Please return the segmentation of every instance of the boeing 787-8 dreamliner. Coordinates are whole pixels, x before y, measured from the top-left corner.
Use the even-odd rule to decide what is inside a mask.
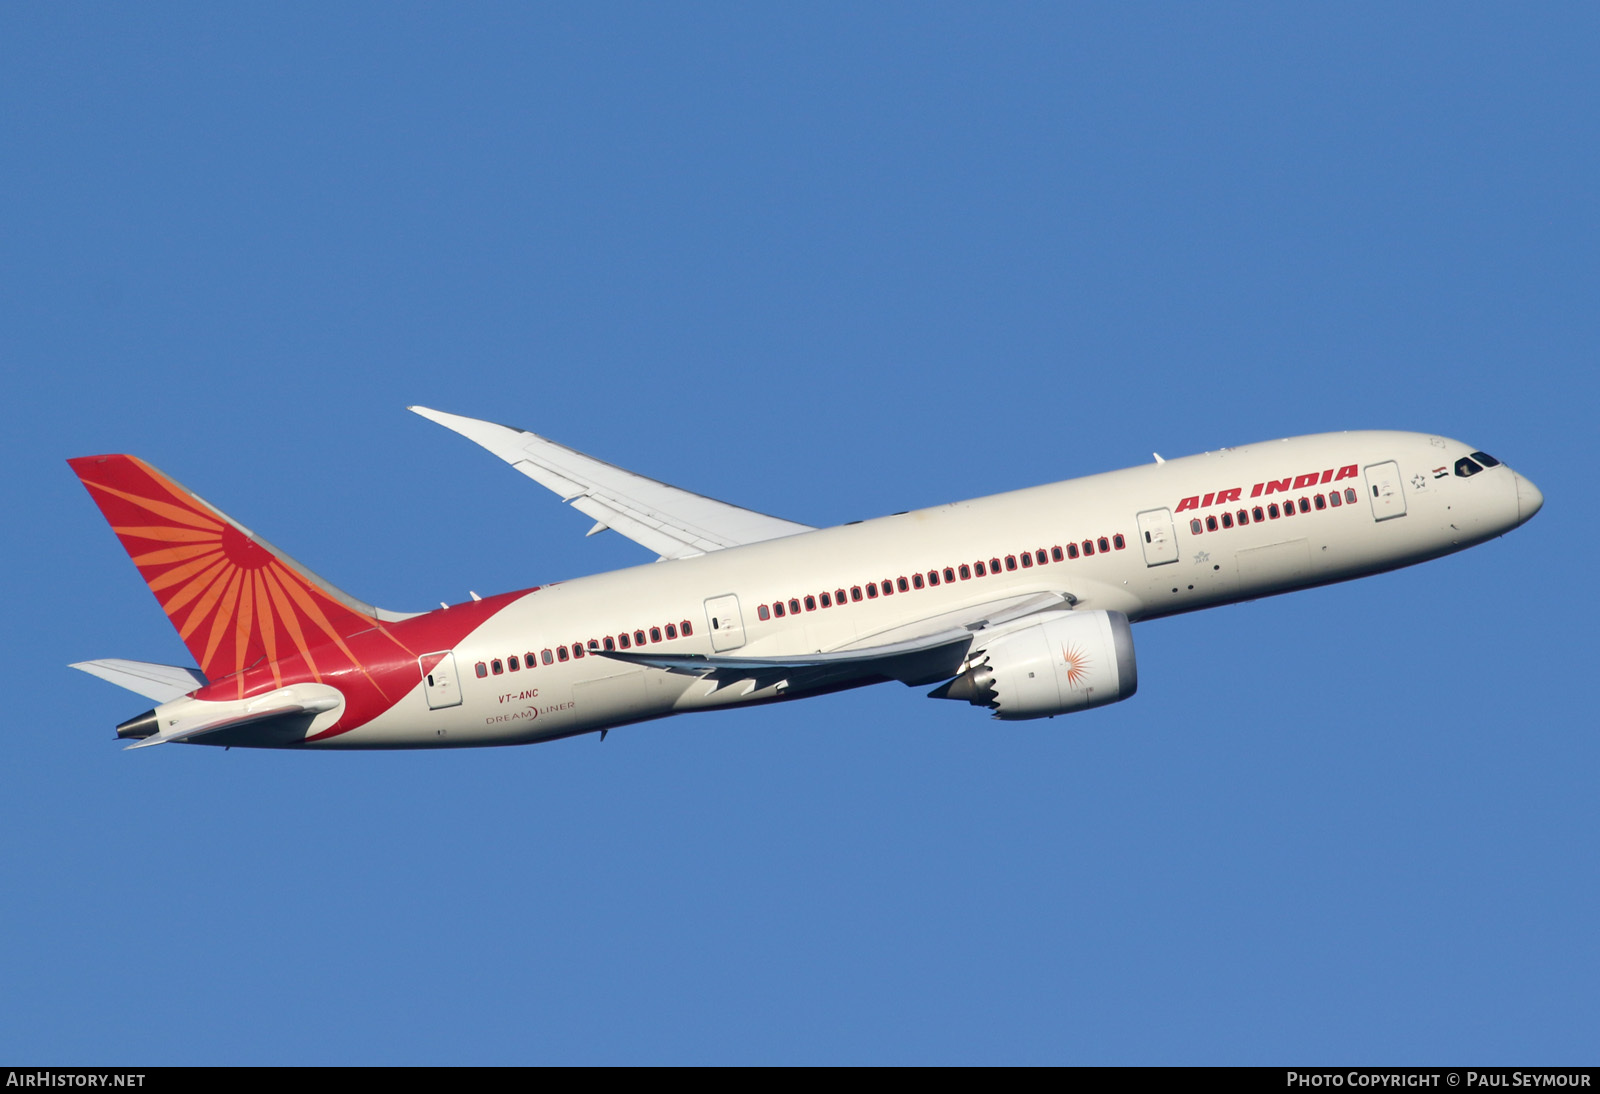
[[[660,556],[654,563],[408,614],[376,608],[342,592],[146,463],[123,454],[69,460],[198,664],[184,668],[110,658],[75,665],[158,703],[116,729],[135,748],[171,742],[249,747],[412,748],[535,743],[681,713],[795,698],[891,680],[987,708],[1002,720],[1057,716],[1128,699],[1138,686],[1131,623],[1387,571],[1464,549],[1521,526],[1544,502],[1534,484],[1484,452],[1441,436],[1401,432],[1344,432],[1264,442],[823,529],[753,512],[632,473],[525,431],[419,407],[414,411],[475,441],[585,514]]]

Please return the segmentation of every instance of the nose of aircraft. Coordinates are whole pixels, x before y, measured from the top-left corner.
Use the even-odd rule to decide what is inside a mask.
[[[1518,509],[1518,524],[1523,523],[1532,518],[1542,507],[1544,500],[1542,492],[1529,480],[1520,474],[1514,472],[1515,478]]]

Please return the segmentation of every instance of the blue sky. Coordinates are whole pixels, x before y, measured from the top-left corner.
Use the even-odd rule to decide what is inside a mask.
[[[1593,1063],[1600,1024],[1593,608],[1584,587],[1595,530],[1587,478],[1599,351],[1597,14],[1591,5],[418,6],[12,4],[0,9],[0,295],[9,717],[0,822],[0,1059],[68,1063],[658,1062]],[[136,452],[353,594],[402,611],[647,560],[460,438],[403,411],[412,402],[520,425],[669,482],[815,525],[840,522],[1260,439],[1343,428],[1435,430],[1491,451],[1541,485],[1545,511],[1512,536],[1407,572],[1137,627],[1141,690],[1131,702],[1062,720],[1009,725],[894,684],[780,707],[676,719],[528,749],[307,756],[173,747],[123,754],[110,730],[144,703],[65,666],[95,656],[185,663],[184,651],[63,460],[94,452]]]

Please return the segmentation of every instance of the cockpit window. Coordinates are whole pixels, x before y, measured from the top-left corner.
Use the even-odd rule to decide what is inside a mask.
[[[1471,477],[1484,469],[1470,457],[1462,457],[1456,461],[1454,468],[1455,474],[1460,477]]]
[[[1486,468],[1492,468],[1500,465],[1500,461],[1484,452],[1479,451],[1472,453],[1472,457],[1474,458]]]

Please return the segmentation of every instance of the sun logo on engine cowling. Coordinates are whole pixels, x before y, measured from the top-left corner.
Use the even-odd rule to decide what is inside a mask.
[[[1087,677],[1090,663],[1087,653],[1077,646],[1069,646],[1063,645],[1062,650],[1063,663],[1066,667],[1066,677],[1069,685],[1076,686],[1083,682]]]

